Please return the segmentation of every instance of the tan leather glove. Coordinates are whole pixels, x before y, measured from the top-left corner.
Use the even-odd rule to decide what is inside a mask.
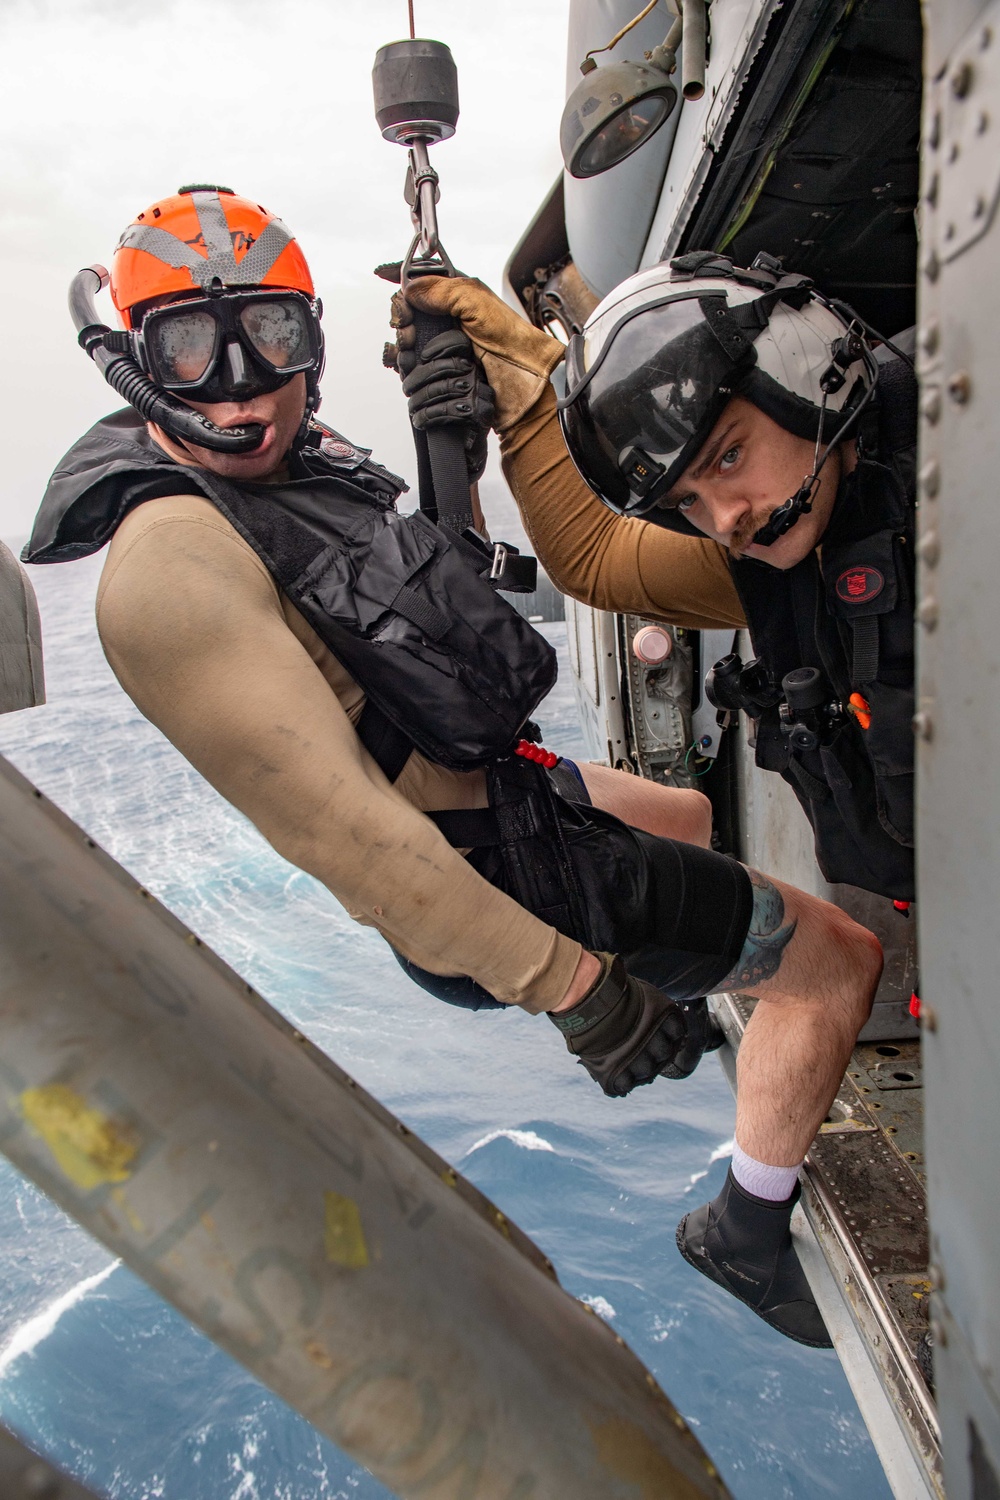
[[[502,434],[512,427],[535,405],[552,371],[566,352],[556,339],[538,330],[507,306],[484,284],[473,278],[423,277],[392,297],[392,323],[401,349],[412,344],[412,308],[457,318],[473,344],[496,399],[496,431]]]

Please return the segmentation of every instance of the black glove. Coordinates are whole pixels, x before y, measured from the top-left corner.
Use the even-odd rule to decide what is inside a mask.
[[[608,1096],[623,1097],[638,1085],[652,1083],[657,1076],[685,1076],[671,1071],[680,1055],[687,1064],[688,1021],[685,1009],[649,983],[629,976],[620,957],[600,952],[601,974],[582,1000],[566,1011],[548,1014],[551,1021],[564,1033],[566,1044]]]
[[[695,1069],[705,1053],[717,1050],[726,1042],[725,1034],[709,1011],[706,998],[702,997],[688,1001],[679,1002],[684,1013],[687,1032],[685,1040],[669,1066],[663,1070],[663,1076],[673,1079],[687,1078]]]
[[[486,465],[488,432],[495,419],[494,395],[474,354],[468,336],[458,327],[431,338],[419,355],[413,349],[399,349],[396,361],[406,396],[411,423],[415,429],[424,431],[446,425],[463,428],[470,482],[478,480]]]

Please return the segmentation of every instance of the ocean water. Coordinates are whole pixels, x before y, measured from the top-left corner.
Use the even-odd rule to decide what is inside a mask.
[[[610,1322],[642,1358],[700,1436],[738,1500],[813,1500],[850,1495],[889,1500],[888,1486],[835,1355],[790,1344],[687,1267],[676,1252],[673,1229],[683,1213],[720,1189],[731,1148],[734,1105],[716,1058],[707,1060],[691,1080],[644,1089],[626,1101],[608,1101],[567,1057],[555,1028],[519,1013],[464,1013],[434,1001],[408,983],[375,932],[355,927],[324,888],[283,862],[138,714],[111,676],[97,642],[92,605],[101,559],[32,570],[43,613],[49,700],[44,708],[0,719],[0,750],[303,1030],[520,1224],[554,1261],[563,1284]],[[0,1418],[101,1493],[127,1500],[383,1500],[385,1489],[195,1330],[0,1159]],[[572,754],[582,749],[566,675],[540,713],[546,743]],[[563,624],[543,626],[565,659]]]

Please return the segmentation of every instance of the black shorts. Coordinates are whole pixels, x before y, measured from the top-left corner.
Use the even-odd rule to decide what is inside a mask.
[[[587,814],[568,823],[565,832],[573,866],[585,901],[587,929],[566,932],[591,950],[620,953],[629,972],[656,985],[676,1000],[688,1000],[713,992],[737,963],[747,935],[753,907],[752,885],[745,869],[734,859],[697,846],[658,837],[631,827],[591,804],[577,772],[562,763],[550,776],[559,795]],[[395,954],[406,973],[435,997],[467,1009],[509,1009],[470,978],[437,976]],[[490,883],[518,899],[496,848],[473,849],[468,859]]]

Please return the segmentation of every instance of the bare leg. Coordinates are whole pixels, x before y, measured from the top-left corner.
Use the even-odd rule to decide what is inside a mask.
[[[837,1092],[858,1033],[867,1018],[882,969],[882,953],[876,937],[834,906],[754,871],[755,914],[739,965],[720,987],[751,994],[760,1000],[738,1050],[737,1141],[747,1154],[772,1166],[793,1166],[802,1161]]]
[[[712,824],[712,809],[708,798],[699,791],[668,787],[641,777],[592,763],[580,763],[580,771],[594,804],[633,826],[655,835],[710,848]]]
[[[789,1224],[797,1195],[793,1178],[835,1094],[859,1029],[868,1015],[883,962],[878,940],[837,908],[751,870],[755,906],[740,961],[720,987],[752,994],[759,1000],[739,1051],[736,1141],[745,1155],[735,1162],[718,1197],[685,1215],[677,1228],[677,1245],[684,1258],[703,1274],[748,1305],[761,1318],[784,1335],[812,1347],[831,1347],[831,1340],[794,1250]],[[767,1181],[746,1183],[740,1173],[748,1169],[747,1156],[758,1166],[791,1168],[786,1186],[770,1195]]]
[[[747,1154],[772,1166],[796,1166],[805,1155],[839,1087],[859,1030],[867,1018],[882,969],[882,950],[875,936],[833,905],[753,871],[755,904],[751,930],[738,965],[718,988],[751,994],[760,1000],[745,1033],[738,1056],[737,1140]],[[595,804],[650,833],[708,846],[711,828],[711,805],[701,792],[669,788],[601,766],[586,763],[580,768]],[[560,1009],[576,1003],[596,976],[596,963],[588,953]]]

